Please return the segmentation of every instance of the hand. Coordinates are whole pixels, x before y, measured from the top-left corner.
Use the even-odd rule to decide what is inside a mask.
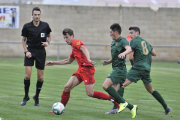
[[[88,62],[94,66],[95,66],[96,62],[91,60],[88,60]]]
[[[45,64],[45,66],[53,66],[54,64],[54,62],[52,61],[47,61]]]
[[[109,61],[105,60],[101,60],[101,61],[103,65],[104,66],[109,64]]]
[[[125,54],[123,53],[119,54],[118,56],[120,59],[124,59],[125,58]]]
[[[42,44],[42,46],[46,47],[50,44],[47,42],[41,42]]]
[[[32,56],[30,52],[26,52],[26,57],[31,58]]]

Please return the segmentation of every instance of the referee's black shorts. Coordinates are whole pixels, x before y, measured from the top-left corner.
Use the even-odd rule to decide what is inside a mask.
[[[44,70],[46,58],[46,52],[44,47],[42,48],[27,48],[30,53],[31,53],[32,57],[30,58],[26,57],[26,56],[25,54],[24,62],[24,66],[34,66],[34,60],[35,62],[35,66],[37,69]]]

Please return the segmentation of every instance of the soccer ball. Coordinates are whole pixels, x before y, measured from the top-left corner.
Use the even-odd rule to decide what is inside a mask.
[[[57,115],[61,115],[65,109],[64,105],[62,103],[58,102],[57,102],[53,104],[52,109],[53,113]]]

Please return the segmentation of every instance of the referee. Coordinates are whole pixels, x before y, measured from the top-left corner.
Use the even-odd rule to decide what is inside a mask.
[[[36,93],[33,97],[33,98],[35,102],[34,106],[39,106],[39,94],[41,90],[43,83],[43,79],[44,69],[46,57],[46,52],[44,47],[47,47],[50,43],[51,39],[51,35],[50,34],[51,30],[47,22],[40,21],[41,13],[41,11],[39,7],[35,7],[34,9],[33,7],[32,14],[33,20],[30,22],[25,24],[22,29],[22,35],[21,33],[22,39],[22,43],[24,50],[25,57],[24,60],[25,72],[24,83],[24,87],[25,95],[22,102],[21,101],[21,106],[27,105],[26,104],[26,102],[30,99],[28,93],[29,93],[30,81],[32,70],[32,66],[34,66],[34,62],[35,60],[35,65],[37,69],[37,76]]]

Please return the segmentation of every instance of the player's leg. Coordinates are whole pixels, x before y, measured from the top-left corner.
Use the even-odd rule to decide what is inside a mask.
[[[112,96],[118,103],[125,103],[125,100],[118,94],[116,90],[112,87],[113,83],[111,79],[112,78],[106,78],[106,79],[103,84],[103,88],[107,93],[108,91],[108,94]]]
[[[107,93],[108,91],[108,95],[109,93],[114,99],[115,97],[115,99],[120,105],[119,104],[119,108],[118,112],[120,112],[124,110],[128,104],[117,92],[112,86],[107,87],[109,86],[107,85],[111,85],[112,82],[110,78],[106,78],[105,82],[103,84],[103,88]]]
[[[132,81],[131,81],[127,79],[126,79],[122,86],[124,88],[132,83]]]
[[[24,83],[24,87],[25,95],[22,102],[21,101],[21,106],[27,105],[26,104],[26,102],[30,99],[28,94],[29,94],[30,80],[32,71],[32,67],[30,66],[25,66],[25,72]]]
[[[39,106],[39,95],[43,85],[44,79],[43,78],[44,74],[44,70],[37,69],[37,78],[36,89],[36,93],[33,97],[33,98],[35,102],[34,106],[35,104],[35,106]]]
[[[85,83],[86,94],[90,97],[91,97],[103,100],[108,100],[112,102],[117,106],[119,107],[119,104],[115,101],[109,97],[110,96],[104,93],[99,91],[95,91],[93,90],[94,86],[94,84],[90,84],[86,85]]]
[[[146,89],[149,93],[153,95],[156,100],[159,101],[159,102],[163,107],[165,111],[165,115],[167,115],[171,110],[171,108],[167,106],[167,105],[163,98],[159,93],[159,92],[153,89],[152,82],[148,83],[144,83],[144,85]]]
[[[46,53],[45,48],[41,48],[43,49],[35,49],[34,52],[34,56],[36,65],[35,65],[37,69],[37,78],[36,89],[36,93],[33,97],[33,98],[35,102],[34,106],[35,104],[35,106],[39,106],[39,95],[43,85],[44,79],[44,70],[46,57]]]
[[[112,85],[112,87],[116,90],[119,95],[123,97],[124,89],[123,90],[120,88],[120,84],[116,85]],[[118,107],[114,104],[113,108],[104,114],[113,114],[117,113],[119,109],[118,108]],[[109,95],[110,98],[113,99],[115,99],[113,97]]]
[[[128,71],[127,76],[127,78],[123,84],[122,87],[124,88],[129,85],[133,82],[137,83],[138,80],[141,79],[142,75],[140,71],[136,69],[132,68]],[[131,110],[132,118],[135,118],[137,113],[138,106],[136,105],[127,104],[129,105],[127,107]]]
[[[119,83],[123,83],[126,77],[126,71],[127,73],[126,67],[122,67],[122,69],[117,68],[113,68],[113,70],[110,74],[106,79],[103,84],[103,89],[110,95],[114,98],[116,102],[121,103],[120,105],[124,104],[122,105],[125,106],[125,107],[121,107],[120,110],[120,111],[124,110],[126,106],[127,106],[128,103],[118,94],[117,90],[120,86],[119,85],[117,89],[115,89],[111,86],[114,85],[118,85]]]
[[[76,75],[73,75],[69,80],[65,86],[64,87],[63,93],[62,93],[61,98],[61,102],[65,107],[70,97],[70,92],[73,88],[81,83],[78,79]]]
[[[81,83],[81,78],[80,80],[79,76],[80,78],[79,73],[77,70],[69,80],[67,83],[64,87],[63,94],[62,92],[61,98],[61,102],[65,107],[66,105],[69,100],[70,96],[70,92],[73,88]],[[50,113],[53,113],[53,111],[50,111]]]
[[[137,105],[133,105],[129,103],[128,102],[127,108],[129,108],[131,110],[132,118],[135,118],[137,113],[138,106]],[[132,81],[131,81],[127,79],[126,79],[122,86],[122,88],[124,88],[132,83]]]
[[[27,105],[26,104],[26,102],[30,99],[28,93],[29,93],[30,81],[32,70],[32,66],[34,66],[34,58],[33,57],[29,58],[25,56],[24,59],[25,73],[24,81],[24,85],[25,95],[22,102],[21,101],[21,106]],[[32,51],[30,49],[27,50]]]

